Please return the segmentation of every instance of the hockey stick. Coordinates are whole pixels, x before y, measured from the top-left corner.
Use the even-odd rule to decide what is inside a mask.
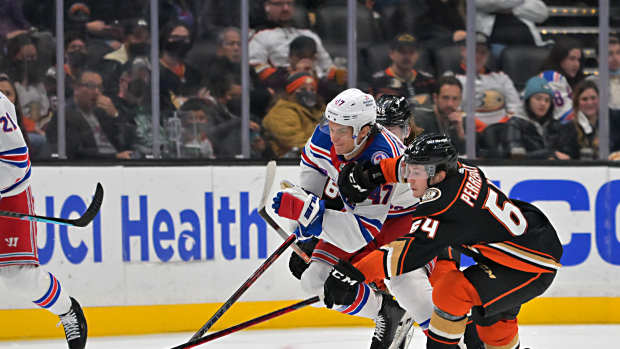
[[[214,323],[222,317],[222,316],[265,271],[275,260],[283,254],[283,253],[296,239],[295,235],[290,235],[283,244],[266,259],[263,263],[236,291],[216,312],[191,338],[190,341],[193,341],[202,337]]]
[[[282,238],[286,240],[290,234],[285,231],[267,212],[266,207],[270,198],[269,195],[272,189],[275,180],[276,162],[272,160],[268,162],[266,169],[265,182],[262,197],[257,210],[260,216],[264,219],[266,223],[274,229]],[[291,245],[291,246],[295,253],[303,259],[306,263],[310,263],[310,257],[295,243]]]
[[[188,342],[172,348],[173,349],[182,349],[191,348],[222,337],[274,318],[305,307],[319,301],[319,296],[315,296],[302,301],[255,318],[234,326],[228,328]]]
[[[84,227],[90,223],[98,213],[102,203],[104,192],[100,183],[97,183],[96,190],[90,205],[82,215],[82,216],[76,219],[67,219],[52,217],[39,216],[7,211],[0,211],[0,216],[12,219],[24,220],[38,222],[57,224],[71,226]]]

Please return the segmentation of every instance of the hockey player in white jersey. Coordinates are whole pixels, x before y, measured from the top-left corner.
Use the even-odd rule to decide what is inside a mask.
[[[23,220],[16,220],[0,217],[0,280],[10,292],[32,300],[34,304],[59,316],[70,349],[84,349],[87,337],[87,324],[80,305],[74,298],[70,297],[62,287],[60,282],[52,273],[44,271],[40,266],[37,252],[36,223]],[[0,92],[0,210],[34,215],[34,203],[30,186],[31,167],[28,150],[21,131],[18,127],[15,106]]]
[[[324,122],[318,126],[302,152],[301,169],[301,187],[284,190],[274,198],[274,209],[280,216],[295,220],[300,224],[296,233],[302,240],[314,236],[320,239],[312,253],[312,262],[307,270],[301,272],[302,288],[307,292],[325,297],[324,292],[325,283],[334,273],[334,267],[342,266],[342,261],[355,262],[357,257],[371,245],[370,250],[378,248],[377,238],[382,236],[384,222],[388,214],[396,214],[400,212],[390,212],[393,200],[402,189],[397,186],[383,186],[367,200],[356,205],[343,200],[342,209],[326,207],[329,197],[340,199],[336,183],[340,169],[350,161],[368,159],[376,162],[388,155],[402,153],[404,146],[395,135],[375,123],[376,117],[376,107],[373,97],[356,89],[348,89],[333,99],[326,108]],[[405,313],[390,296],[376,292],[367,285],[359,282],[348,300],[324,298],[326,305],[346,314],[373,318],[377,324],[370,348],[389,348],[399,321]],[[407,195],[409,203],[400,203],[398,210],[403,214],[412,210],[415,203],[412,195]],[[432,306],[429,293],[428,306],[426,320],[431,316]]]

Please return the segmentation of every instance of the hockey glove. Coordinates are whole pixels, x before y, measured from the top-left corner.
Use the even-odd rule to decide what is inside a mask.
[[[324,302],[327,308],[331,309],[335,305],[351,305],[355,300],[358,292],[359,284],[364,282],[365,278],[363,274],[356,268],[348,262],[341,260],[332,270],[324,285]]]
[[[277,193],[273,200],[273,209],[279,216],[297,221],[300,225],[295,231],[296,236],[301,240],[307,239],[313,236],[319,236],[322,231],[322,226],[323,214],[325,210],[324,202],[314,195],[306,192],[298,187],[289,188]]]
[[[301,280],[301,276],[310,264],[305,262],[303,259],[293,252],[289,260],[289,269],[295,278]],[[310,239],[305,241],[298,242],[298,246],[308,255],[311,255],[319,239],[315,238]]]
[[[362,202],[380,185],[386,182],[379,165],[374,165],[369,161],[364,162],[365,163],[351,162],[344,166],[338,177],[338,187],[340,192],[347,201],[357,203]]]

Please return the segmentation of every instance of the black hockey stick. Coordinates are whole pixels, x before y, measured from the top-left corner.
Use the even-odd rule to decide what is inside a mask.
[[[96,190],[90,205],[82,215],[82,216],[76,219],[67,219],[52,217],[39,216],[7,211],[0,211],[0,216],[12,219],[25,220],[36,222],[40,222],[64,225],[71,226],[84,227],[90,223],[98,213],[102,203],[104,192],[100,183],[97,183]]]
[[[264,219],[266,223],[274,229],[282,238],[286,240],[290,234],[285,231],[267,212],[266,207],[269,203],[270,195],[275,179],[276,165],[276,161],[269,161],[266,167],[265,181],[263,193],[257,210],[260,216]],[[291,246],[295,253],[303,259],[306,263],[310,263],[310,257],[295,243],[291,245]]]
[[[295,235],[290,235],[283,244],[266,259],[263,263],[236,291],[216,312],[191,338],[190,342],[200,338],[212,327],[215,322],[219,320],[222,316],[265,271],[277,258],[281,256],[286,249],[295,241],[296,237]]]
[[[319,301],[319,296],[315,296],[302,301],[255,318],[234,326],[228,328],[188,342],[172,348],[173,349],[182,349],[191,348],[222,337],[274,318],[305,307]]]

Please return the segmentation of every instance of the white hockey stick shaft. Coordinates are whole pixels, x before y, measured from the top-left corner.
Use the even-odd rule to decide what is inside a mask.
[[[269,203],[271,190],[275,181],[276,167],[276,162],[272,160],[268,162],[266,169],[265,182],[262,196],[258,208],[258,212],[268,225],[272,227],[281,237],[284,241],[289,238],[290,234],[283,229],[269,214],[266,209],[266,207]],[[291,246],[295,253],[307,263],[310,263],[311,259],[295,242]]]

